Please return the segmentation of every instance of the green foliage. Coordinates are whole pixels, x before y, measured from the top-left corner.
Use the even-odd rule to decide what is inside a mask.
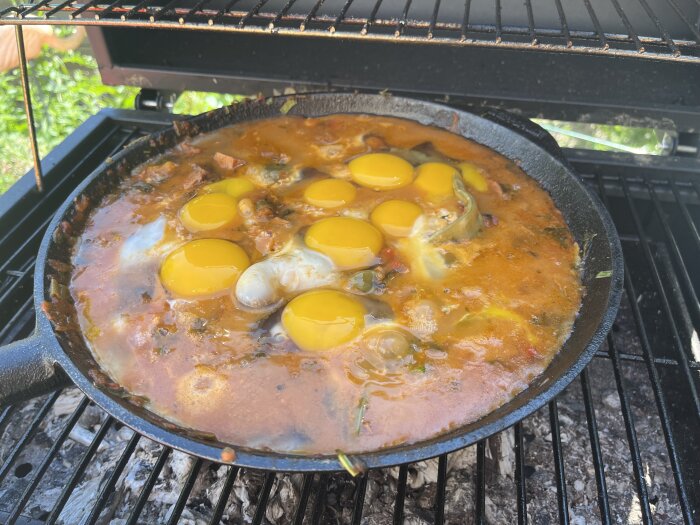
[[[230,104],[234,102],[242,101],[245,97],[241,95],[235,95],[205,92],[186,91],[180,96],[174,105],[173,112],[179,114],[195,115]]]
[[[561,147],[589,149],[604,151],[622,151],[637,154],[648,154],[661,155],[666,153],[664,149],[664,131],[648,128],[569,122],[535,119],[535,121],[551,133]]]
[[[102,85],[94,58],[78,50],[61,53],[46,48],[40,57],[29,63],[31,93],[37,130],[37,137],[40,153],[44,156],[88,117],[104,107],[132,107],[137,89],[125,87],[111,87]],[[0,74],[0,193],[4,192],[11,184],[31,167],[32,163],[27,134],[27,124],[24,109],[19,69]]]

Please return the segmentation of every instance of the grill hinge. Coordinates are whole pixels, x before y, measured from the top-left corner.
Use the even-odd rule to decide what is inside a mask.
[[[154,89],[143,88],[138,94],[135,99],[135,109],[142,110],[158,111],[167,113],[172,112],[172,109],[180,93],[175,91],[158,90]]]

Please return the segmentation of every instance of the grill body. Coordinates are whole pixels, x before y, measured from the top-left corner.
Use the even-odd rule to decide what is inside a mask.
[[[586,516],[589,522],[697,523],[700,518],[700,474],[697,468],[700,434],[700,357],[697,340],[700,324],[700,162],[698,156],[700,121],[700,20],[697,0],[597,0],[418,2],[407,0],[117,0],[111,3],[43,0],[0,10],[0,24],[86,24],[106,82],[159,90],[197,89],[268,94],[279,89],[389,91],[472,109],[499,107],[530,117],[654,127],[678,132],[678,146],[669,158],[569,149],[564,153],[588,187],[602,198],[620,235],[625,261],[624,297],[612,331],[582,375],[543,408],[495,436],[469,447],[460,476],[450,469],[457,455],[440,455],[434,463],[435,479],[425,490],[412,487],[421,464],[403,465],[392,474],[381,468],[353,480],[345,473],[300,474],[291,506],[280,521],[287,523],[480,523],[487,522],[574,523]],[[0,523],[61,523],[89,480],[98,478],[82,513],[84,523],[121,519],[130,524],[152,521],[173,523],[193,513],[207,522],[268,522],[287,476],[211,464],[189,457],[163,514],[153,514],[154,498],[183,455],[130,432],[69,388],[0,409]],[[132,140],[170,124],[171,116],[154,112],[107,110],[91,118],[43,160],[46,191],[36,193],[31,172],[0,199],[0,345],[25,337],[33,331],[32,280],[38,245],[55,210],[88,174]],[[494,475],[500,441],[513,470],[505,477]],[[238,496],[242,480],[251,485],[250,506],[245,512]],[[75,432],[89,417],[95,420],[90,437],[81,441]],[[143,483],[128,486],[136,465],[142,465]],[[201,485],[221,487],[216,496],[207,497]],[[72,395],[78,402],[67,411],[64,401]]]
[[[626,519],[629,509],[626,498],[616,499],[615,487],[624,483],[639,500],[639,511],[651,516],[660,488],[646,483],[644,475],[665,472],[673,480],[665,497],[679,510],[677,518],[693,524],[699,504],[700,479],[694,469],[697,447],[698,426],[683,367],[697,374],[700,365],[690,354],[689,344],[698,311],[690,300],[695,290],[684,277],[683,266],[694,284],[699,237],[693,225],[700,219],[699,168],[696,159],[660,158],[566,149],[565,154],[593,190],[602,192],[620,233],[627,262],[626,292],[619,317],[606,343],[586,371],[557,400],[505,432],[514,439],[514,479],[505,481],[510,500],[497,499],[498,484],[489,477],[488,442],[473,446],[471,496],[457,509],[445,508],[457,488],[447,472],[448,456],[440,457],[436,490],[425,515],[428,524],[453,515],[458,510],[469,519],[485,519],[485,497],[509,508],[520,523],[548,516],[556,521],[570,509],[577,513],[575,479],[596,487],[593,504],[602,520]],[[0,198],[3,224],[13,224],[0,237],[2,280],[0,290],[1,344],[28,335],[33,330],[32,285],[33,264],[43,232],[54,211],[79,182],[109,156],[140,135],[170,124],[166,114],[111,110],[91,118],[45,159],[47,193],[37,194],[30,174]],[[150,444],[148,439],[112,441],[117,433],[114,420],[103,413],[93,441],[81,446],[59,433],[45,434],[51,424],[70,429],[76,424],[72,412],[55,417],[58,393],[0,410],[0,427],[3,431],[0,473],[0,521],[19,515],[21,523],[43,523],[56,508],[55,518],[80,485],[86,470],[110,453],[99,444],[105,441],[126,457],[102,473],[104,482],[120,487],[129,465],[138,464],[135,451]],[[308,523],[318,523],[333,516],[325,497],[340,487],[351,491],[349,506],[358,522],[372,510],[364,505],[368,487],[382,471],[371,471],[366,477],[351,481],[346,474],[305,475],[289,523],[298,511]],[[146,470],[156,475],[116,510],[127,517],[149,511],[147,500],[174,453],[158,448]],[[414,514],[417,492],[406,484],[414,465],[399,468],[397,489],[387,488],[397,520]],[[174,517],[197,503],[187,477],[177,488],[184,501],[172,511]],[[28,521],[46,487],[57,486],[42,520]],[[264,493],[275,495],[265,476],[260,478],[257,514],[261,523],[268,505]],[[98,492],[89,504],[96,519],[108,507],[110,491]],[[552,483],[552,498],[532,498],[536,486]],[[203,477],[212,469],[192,460],[193,475]],[[252,476],[256,473],[223,467],[227,475]],[[16,477],[18,466],[29,463],[33,468],[25,477]],[[221,495],[230,505],[237,501],[230,488]],[[583,458],[577,457],[572,442],[582,442]],[[62,472],[60,465],[74,454],[70,469]],[[671,326],[675,325],[682,339],[674,343]],[[204,514],[214,522],[216,507]],[[597,391],[607,386],[610,399]]]

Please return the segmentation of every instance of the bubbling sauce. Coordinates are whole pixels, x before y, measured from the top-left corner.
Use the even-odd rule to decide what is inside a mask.
[[[282,117],[239,124],[197,137],[136,170],[92,214],[74,252],[71,289],[84,335],[100,366],[130,393],[146,398],[148,409],[182,426],[209,433],[232,445],[297,454],[360,452],[427,439],[480,418],[512,398],[545,369],[569,335],[581,300],[579,249],[549,195],[512,162],[489,149],[447,131],[400,119],[361,115],[334,115],[320,118]]]

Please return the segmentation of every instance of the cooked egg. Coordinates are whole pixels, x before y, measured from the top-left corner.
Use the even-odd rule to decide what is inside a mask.
[[[306,231],[305,242],[308,247],[322,253],[330,258],[339,269],[356,269],[370,266],[376,262],[376,258],[383,245],[383,238],[381,232],[371,224],[363,220],[346,217],[331,217],[316,222]]]
[[[180,211],[179,217],[182,223],[189,231],[194,232],[207,231],[217,229],[234,223],[238,219],[237,200],[227,194],[221,193],[208,193],[194,198],[185,204]]]
[[[480,192],[486,192],[488,189],[488,184],[486,179],[479,168],[473,164],[468,162],[461,162],[459,166],[464,181],[473,189]]]
[[[203,192],[208,193],[224,193],[236,199],[253,191],[256,187],[251,182],[244,178],[240,177],[232,177],[208,185],[203,188]]]
[[[332,260],[325,255],[309,248],[299,239],[295,237],[281,250],[247,268],[237,281],[235,289],[235,298],[243,306],[254,309],[265,309],[276,305],[286,297],[293,294],[313,288],[332,284],[338,280],[337,270]]]
[[[356,195],[356,190],[354,185],[348,181],[337,179],[325,179],[311,183],[304,192],[304,200],[311,205],[323,208],[336,208],[347,204],[353,201]]]
[[[416,178],[413,184],[422,191],[428,198],[437,199],[442,199],[453,195],[453,178],[457,171],[454,167],[448,164],[439,162],[429,162],[420,165],[416,171]]]
[[[167,224],[167,219],[163,216],[159,216],[157,219],[145,225],[141,226],[125,240],[120,250],[119,259],[121,269],[136,267],[143,264],[147,260],[160,254],[164,249],[167,250],[173,241],[171,237],[166,234]]]
[[[386,235],[396,237],[404,237],[410,235],[411,231],[416,220],[423,212],[421,207],[411,202],[400,200],[389,200],[378,205],[372,212],[370,216],[371,221],[380,231]]]
[[[282,313],[281,320],[284,329],[292,341],[303,350],[318,352],[326,351],[350,341],[359,335],[364,330],[364,319],[366,311],[361,302],[352,296],[335,290],[320,289],[304,293],[296,297],[287,305]]]
[[[248,256],[244,250],[235,243],[220,239],[199,239],[187,243],[176,249],[168,255],[161,266],[160,275],[163,285],[173,294],[183,297],[194,297],[212,295],[228,289],[234,285],[240,275],[250,264]]]
[[[376,190],[391,190],[403,187],[411,183],[414,170],[412,165],[407,161],[398,156],[386,153],[370,153],[353,159],[348,165],[350,170],[352,179],[359,185]]]

